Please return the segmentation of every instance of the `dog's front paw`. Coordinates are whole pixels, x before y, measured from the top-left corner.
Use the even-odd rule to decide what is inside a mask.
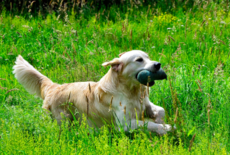
[[[159,108],[159,110],[158,111],[154,113],[155,117],[155,123],[159,124],[163,124],[164,122],[165,110],[163,108]]]
[[[156,131],[159,135],[163,135],[167,133],[169,130],[170,132],[172,128],[171,125],[165,124],[159,124],[159,125]]]

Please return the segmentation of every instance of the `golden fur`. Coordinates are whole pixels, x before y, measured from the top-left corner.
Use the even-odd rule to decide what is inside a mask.
[[[148,130],[162,134],[164,134],[171,129],[171,125],[163,125],[163,120],[165,113],[163,108],[155,105],[149,101],[147,87],[141,84],[136,80],[135,76],[141,69],[154,69],[153,66],[154,61],[150,60],[147,54],[141,51],[135,50],[133,51],[127,52],[120,54],[120,57],[108,62],[103,63],[103,66],[111,66],[111,67],[105,76],[99,82],[78,82],[60,85],[52,82],[51,80],[39,72],[25,60],[20,56],[17,57],[16,64],[13,68],[15,76],[20,83],[24,86],[29,93],[34,94],[43,99],[43,108],[52,112],[53,116],[60,125],[63,119],[73,120],[73,116],[81,121],[83,113],[87,116],[88,125],[100,127],[106,123],[114,123],[118,128],[122,127],[126,130],[130,128],[134,129],[147,123]],[[148,121],[144,121],[142,114],[145,110],[148,116],[155,119],[148,119]],[[136,58],[142,58],[144,62],[137,62]]]

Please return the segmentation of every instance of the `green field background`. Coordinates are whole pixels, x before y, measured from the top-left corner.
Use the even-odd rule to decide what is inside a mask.
[[[230,148],[230,23],[230,14],[228,8],[228,3],[206,2],[202,3],[198,3],[190,8],[182,7],[167,9],[152,5],[131,5],[123,6],[115,5],[93,12],[82,9],[78,12],[71,10],[63,13],[52,11],[48,14],[33,13],[21,14],[16,14],[3,8],[0,15],[0,154],[151,154],[230,154]],[[91,129],[84,123],[80,125],[76,121],[74,127],[69,128],[64,124],[61,132],[55,121],[42,110],[42,100],[31,95],[20,85],[14,77],[12,68],[17,56],[21,55],[31,64],[42,73],[58,84],[80,81],[97,81],[110,69],[102,67],[102,63],[113,59],[123,52],[136,49],[147,52],[151,59],[161,63],[169,78],[163,81],[156,81],[150,92],[150,100],[155,104],[165,108],[166,114],[165,122],[177,125],[177,130],[164,136],[160,136],[146,131],[137,130],[126,133],[117,131],[110,126],[106,126],[101,129]],[[175,122],[176,109],[178,109],[178,116]]]

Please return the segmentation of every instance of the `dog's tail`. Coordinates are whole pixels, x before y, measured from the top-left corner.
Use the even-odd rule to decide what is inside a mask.
[[[15,64],[17,65],[13,66],[14,71],[12,72],[14,73],[16,78],[25,88],[30,94],[34,94],[37,96],[42,98],[43,100],[45,97],[45,92],[49,89],[47,88],[51,86],[54,84],[50,79],[43,75],[31,65],[25,60],[24,60],[22,56],[19,55],[16,60]]]

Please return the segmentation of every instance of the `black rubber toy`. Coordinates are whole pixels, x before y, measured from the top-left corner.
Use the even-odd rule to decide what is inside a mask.
[[[138,73],[137,75],[137,79],[141,84],[146,85],[148,84],[146,83],[149,83],[149,87],[150,86],[154,85],[154,80],[160,80],[167,79],[167,76],[165,72],[161,69],[159,71],[155,72],[151,72],[147,70],[143,70]],[[150,76],[149,81],[148,80],[148,76],[149,78]]]

